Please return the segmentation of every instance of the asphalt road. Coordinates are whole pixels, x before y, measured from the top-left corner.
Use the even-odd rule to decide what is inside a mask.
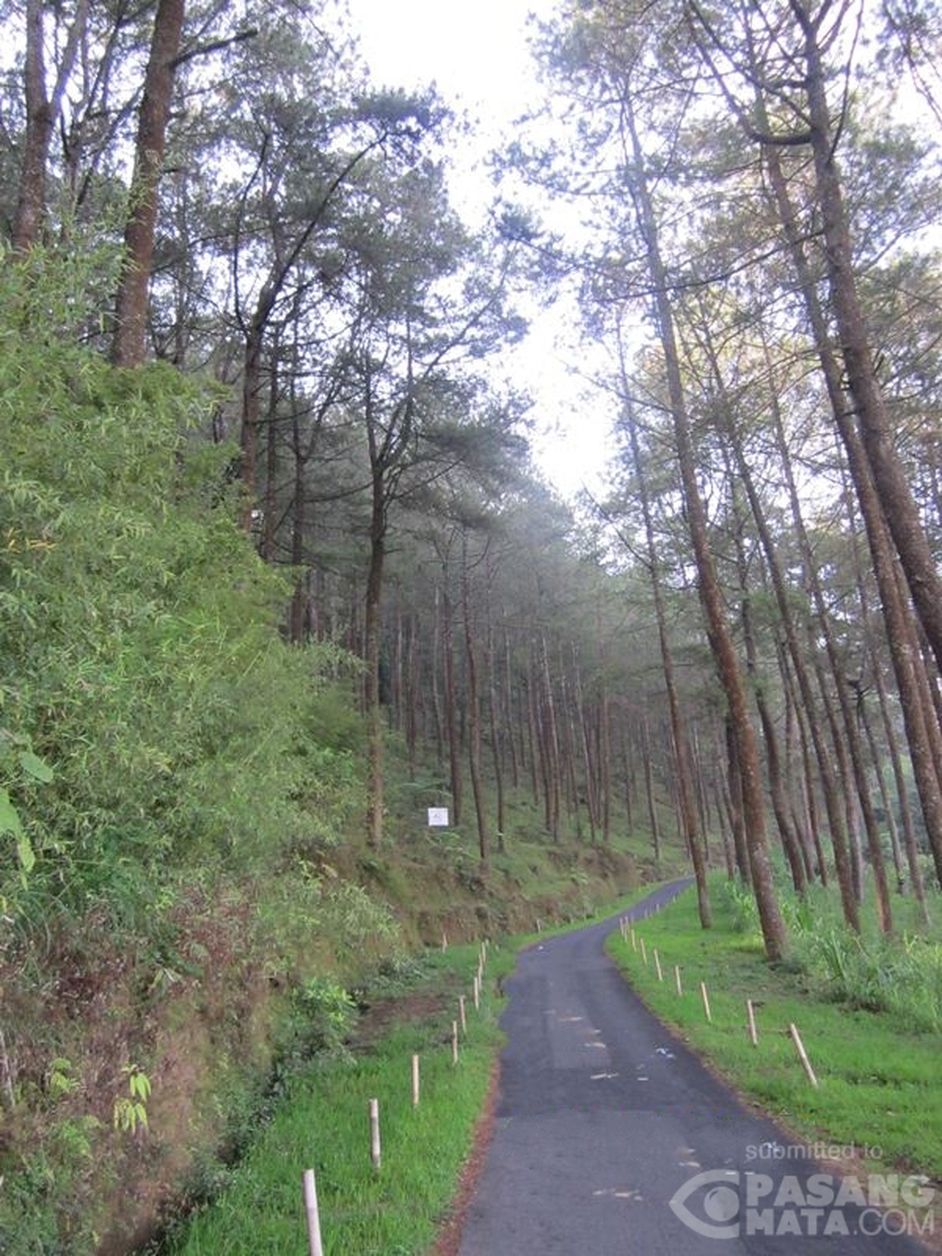
[[[502,1023],[507,1035],[493,1138],[467,1213],[459,1256],[702,1256],[859,1253],[868,1256],[913,1256],[926,1250],[912,1238],[885,1232],[907,1225],[908,1202],[887,1214],[833,1197],[841,1180],[798,1153],[777,1126],[751,1112],[646,1010],[602,951],[606,936],[618,925],[616,919],[550,940],[525,952],[506,988],[510,998]],[[657,890],[627,914],[639,920],[686,888],[687,881]]]

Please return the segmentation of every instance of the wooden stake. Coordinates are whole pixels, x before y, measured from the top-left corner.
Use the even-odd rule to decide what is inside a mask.
[[[674,969],[675,983],[678,996],[682,996],[683,992],[680,967],[675,964]]]
[[[630,931],[630,939],[633,951],[637,952],[637,940],[635,932],[633,928]]]
[[[654,948],[653,953],[656,972],[659,981],[663,981],[663,975],[658,952],[657,948]]]
[[[647,965],[647,955],[644,940],[643,938],[639,938],[640,950],[644,964]]]
[[[789,1028],[789,1033],[792,1039],[806,1074],[810,1083],[813,1087],[818,1088],[819,1083],[811,1064],[802,1041],[797,1027],[794,1023],[790,1023]]]
[[[379,1170],[381,1166],[381,1151],[379,1117],[379,1102],[377,1098],[371,1098],[369,1104],[370,1146],[372,1163],[375,1169]]]
[[[447,949],[448,944],[447,939],[447,935],[443,930],[442,935],[441,949],[444,953]]]
[[[452,1054],[453,1064],[457,1065],[458,1061],[458,1025],[457,1021],[452,1021]]]
[[[753,1003],[751,999],[747,999],[746,1004],[749,1036],[753,1046],[758,1046],[758,1038]]]
[[[323,1249],[321,1235],[315,1176],[313,1168],[304,1171],[302,1178],[304,1203],[306,1215],[309,1245],[309,1256],[323,1256]]]
[[[420,1100],[420,1058],[418,1054],[412,1054],[411,1078],[412,1082],[412,1101],[413,1107],[418,1107]]]
[[[465,999],[465,995],[459,995],[459,1013],[462,1033],[466,1035],[467,1029],[466,1014]]]
[[[542,934],[542,920],[539,918],[537,918],[536,925],[536,929],[538,934]]]
[[[708,994],[706,985],[702,980],[700,983],[700,990],[706,1018],[708,1022],[712,1023],[712,1018]]]

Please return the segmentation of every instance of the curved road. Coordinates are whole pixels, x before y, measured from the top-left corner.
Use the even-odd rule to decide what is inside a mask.
[[[908,1204],[887,1215],[833,1198],[841,1182],[812,1161],[799,1159],[777,1126],[746,1109],[640,1002],[602,950],[607,935],[618,925],[616,919],[550,940],[525,952],[506,987],[510,1002],[501,1022],[507,1034],[493,1138],[465,1220],[459,1256],[747,1256],[859,1253],[863,1256],[913,1256],[926,1250],[913,1239],[885,1233],[902,1228]],[[626,914],[636,921],[682,892],[689,880],[658,889]],[[788,1158],[771,1159],[776,1144]]]

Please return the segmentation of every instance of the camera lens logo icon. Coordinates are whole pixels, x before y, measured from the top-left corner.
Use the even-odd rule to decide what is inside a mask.
[[[706,1238],[726,1239],[738,1237],[740,1233],[740,1224],[738,1218],[740,1210],[740,1200],[738,1191],[739,1173],[725,1170],[711,1170],[700,1173],[682,1185],[674,1194],[669,1203],[671,1210],[687,1228]],[[697,1213],[687,1205],[693,1195],[706,1189]],[[700,1209],[704,1215],[698,1215]]]

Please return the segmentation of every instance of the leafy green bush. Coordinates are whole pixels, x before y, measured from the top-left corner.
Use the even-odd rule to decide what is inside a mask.
[[[834,999],[868,1010],[896,1012],[911,1029],[935,1032],[942,1030],[942,945],[918,938],[906,937],[899,940],[878,938],[865,940],[841,924],[806,930],[798,938],[798,950],[806,970],[822,984]]]
[[[26,292],[32,309],[38,296],[15,264],[0,271],[0,718],[0,894],[5,912],[19,919],[40,920],[51,900],[73,909],[97,902],[116,912],[152,902],[156,886],[173,870],[269,866],[291,843],[331,840],[336,797],[355,791],[349,724],[331,738],[324,729],[337,704],[319,695],[322,674],[336,671],[337,649],[292,649],[274,631],[288,592],[284,578],[260,562],[235,522],[235,490],[225,484],[232,447],[207,447],[189,438],[214,399],[206,388],[161,363],[133,372],[118,371],[65,336],[47,336],[39,321],[22,316]],[[54,305],[54,266],[47,258],[43,275],[47,306]]]

